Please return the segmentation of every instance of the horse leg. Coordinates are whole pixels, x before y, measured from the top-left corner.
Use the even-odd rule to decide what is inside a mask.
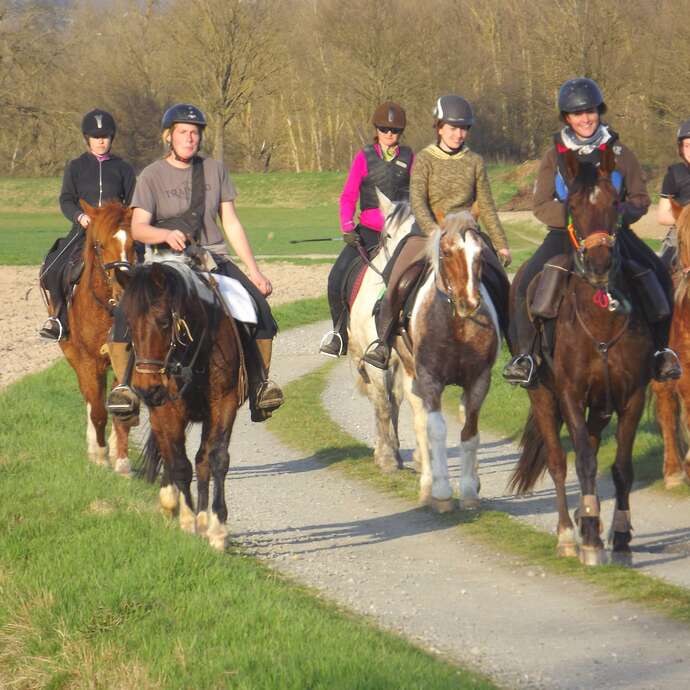
[[[540,386],[529,392],[533,413],[533,417],[543,441],[547,467],[554,485],[558,515],[557,532],[557,554],[562,557],[577,557],[578,553],[574,527],[568,509],[565,484],[567,475],[567,456],[561,444],[560,433],[562,423],[556,399],[546,388]]]
[[[398,451],[399,447],[397,435],[394,431],[391,415],[391,403],[390,396],[391,390],[390,379],[382,372],[374,376],[370,385],[371,396],[370,398],[374,406],[376,423],[376,434],[377,438],[374,450],[374,462],[383,473],[395,472],[399,467],[398,461],[399,455]]]
[[[582,545],[580,551],[580,561],[586,565],[601,565],[604,561],[604,552],[603,543],[600,537],[601,528],[599,499],[596,493],[596,483],[597,461],[595,450],[591,443],[589,430],[583,412],[574,396],[565,396],[562,407],[566,423],[575,449],[576,459],[576,469],[580,485],[581,493],[580,504],[576,514],[582,540]]]
[[[108,444],[109,450],[108,452],[110,463],[116,473],[128,476],[131,474],[131,467],[128,455],[128,444],[129,430],[127,426],[122,424],[117,418],[111,416],[111,431]]]
[[[107,465],[105,431],[107,419],[107,412],[105,406],[105,391],[106,377],[105,373],[98,370],[96,362],[83,365],[79,368],[75,367],[81,392],[86,402],[87,419],[86,424],[86,442],[88,459],[98,465]]]
[[[464,392],[463,401],[460,405],[459,416],[463,424],[460,437],[459,453],[460,461],[460,504],[465,509],[476,509],[479,505],[479,497],[480,483],[478,469],[478,450],[480,443],[478,428],[479,411],[488,392],[490,384],[490,369],[487,368],[469,388]]]
[[[641,386],[627,402],[624,409],[619,412],[616,434],[617,442],[616,457],[611,471],[616,490],[616,504],[610,534],[610,540],[612,544],[612,558],[617,562],[627,565],[632,565],[632,557],[629,544],[632,538],[631,531],[629,496],[634,477],[634,472],[632,462],[632,451],[635,436],[644,407],[645,399],[645,390]]]
[[[170,482],[171,483],[161,488],[160,497],[161,507],[169,515],[179,496],[179,514],[180,526],[185,532],[195,533],[195,520],[194,505],[191,493],[191,483],[193,476],[192,466],[186,454],[185,439],[186,421],[182,412],[172,405],[168,404],[161,407],[152,408],[150,417],[152,430],[155,434],[161,454],[164,459]]]
[[[427,372],[423,367],[419,367],[417,373],[416,388],[420,395],[426,415],[426,430],[431,458],[431,508],[437,512],[448,512],[453,510],[454,506],[452,495],[452,489],[449,478],[447,452],[447,426],[441,408],[441,398],[443,390],[443,385]]]
[[[412,409],[416,443],[415,456],[415,463],[419,462],[420,486],[419,501],[420,505],[430,505],[432,501],[432,474],[427,433],[427,414],[422,400],[412,389],[413,379],[403,372],[403,388],[405,396]]]
[[[679,411],[676,420],[676,442],[685,433],[690,426],[690,420],[689,416],[690,408],[690,376],[683,375],[677,383],[677,391],[676,400],[679,407]],[[679,469],[684,475],[683,479],[686,483],[690,483],[690,449],[684,457],[683,462]]]
[[[677,443],[678,424],[680,408],[678,399],[675,393],[676,387],[676,381],[662,382],[651,381],[651,386],[656,398],[656,416],[663,437],[664,451],[663,472],[664,482],[666,489],[683,484],[684,476],[681,466],[681,461]]]
[[[202,425],[202,433],[199,448],[196,455],[195,460],[197,483],[197,497],[196,528],[197,534],[206,535],[208,528],[208,507],[210,476],[210,465],[208,453],[209,422],[207,418]]]
[[[393,448],[398,470],[402,469],[404,463],[400,453],[399,430],[400,392],[398,382],[400,377],[396,375],[397,371],[397,367],[392,362],[386,373],[387,380],[386,382],[388,393],[389,405],[391,424],[390,428],[391,446]]]

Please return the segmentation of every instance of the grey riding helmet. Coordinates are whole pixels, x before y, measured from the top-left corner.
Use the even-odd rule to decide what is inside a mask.
[[[680,142],[685,139],[690,137],[690,118],[681,123],[678,129],[677,134],[677,141]]]
[[[100,109],[94,109],[85,114],[82,120],[81,127],[81,131],[85,137],[98,138],[114,138],[116,131],[116,125],[114,119],[110,113]]]
[[[207,125],[206,119],[202,111],[193,105],[189,104],[175,104],[166,110],[161,121],[161,131],[168,129],[178,123],[188,123],[198,125],[202,131]]]
[[[574,113],[596,109],[600,114],[604,114],[607,108],[600,89],[596,82],[591,79],[582,77],[566,80],[559,89],[558,98],[558,108],[561,113]]]
[[[473,111],[469,102],[461,96],[450,94],[438,98],[433,112],[436,123],[446,123],[454,126],[470,128],[474,123]]]

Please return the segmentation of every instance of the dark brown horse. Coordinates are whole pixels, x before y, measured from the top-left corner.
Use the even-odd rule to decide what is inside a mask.
[[[594,566],[603,562],[599,500],[596,487],[597,457],[602,432],[615,412],[618,420],[616,432],[617,450],[612,472],[616,490],[616,504],[611,532],[614,559],[626,562],[630,560],[631,529],[629,495],[633,480],[632,455],[633,442],[645,402],[645,389],[651,377],[653,341],[648,327],[634,305],[622,298],[619,309],[609,298],[614,281],[621,295],[632,293],[620,268],[618,233],[627,231],[618,227],[617,192],[611,180],[615,160],[612,151],[605,151],[599,167],[588,164],[579,165],[574,154],[566,154],[570,230],[574,248],[574,264],[555,323],[555,344],[550,367],[542,366],[538,385],[529,391],[531,408],[522,440],[523,450],[510,484],[520,492],[529,491],[547,467],[554,482],[558,512],[558,554],[564,556],[577,556],[574,527],[568,512],[565,483],[567,469],[566,454],[560,442],[560,430],[565,421],[575,452],[575,461],[581,492],[576,518],[581,538],[580,560]],[[511,303],[515,304],[516,287],[521,279],[519,270],[511,289]],[[512,318],[524,318],[523,314],[513,313]]]
[[[148,407],[152,434],[147,444],[146,469],[150,482],[157,477],[162,459],[163,467],[160,494],[161,507],[169,516],[179,507],[180,526],[186,531],[204,534],[215,548],[221,550],[225,547],[227,512],[225,497],[225,479],[229,465],[229,442],[237,411],[247,394],[241,366],[242,351],[236,324],[207,284],[182,260],[172,260],[138,267],[127,281],[122,306],[131,331],[135,360],[132,385]],[[201,444],[195,457],[199,508],[195,511],[191,490],[193,471],[185,449],[186,431],[190,422],[202,422]],[[209,486],[212,474],[214,485],[212,507],[208,512]]]
[[[105,434],[107,418],[105,403],[106,381],[109,359],[105,346],[112,323],[112,310],[122,294],[122,289],[116,278],[117,274],[129,270],[134,261],[134,247],[130,231],[131,210],[124,207],[118,202],[111,202],[98,209],[82,200],[80,205],[92,220],[87,229],[84,251],[84,268],[80,281],[74,291],[68,312],[69,338],[58,341],[62,351],[76,373],[81,391],[87,406],[87,452],[90,460],[99,464],[107,464]],[[109,444],[109,459],[114,470],[127,475],[130,471],[128,456],[128,428],[119,421],[114,419]]]
[[[674,275],[675,298],[669,342],[669,346],[678,354],[682,367],[682,374],[679,380],[663,382],[652,381],[652,388],[657,400],[657,420],[660,426],[664,441],[664,458],[663,471],[665,487],[671,488],[690,481],[690,456],[687,452],[687,434],[690,406],[690,285],[688,276],[690,272],[690,205],[682,207],[672,202],[672,208],[676,221],[678,236],[678,269]]]

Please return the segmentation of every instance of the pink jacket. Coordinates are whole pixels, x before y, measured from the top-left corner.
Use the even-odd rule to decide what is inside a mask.
[[[354,218],[359,199],[361,182],[368,174],[366,159],[362,149],[355,156],[343,189],[340,199],[340,219],[341,229],[343,233],[351,232],[355,226]],[[365,226],[380,232],[384,224],[384,219],[379,209],[375,208],[362,211],[359,216],[359,223]],[[381,158],[381,152],[379,144],[373,144],[377,153]],[[410,173],[414,160],[414,156],[410,164]]]

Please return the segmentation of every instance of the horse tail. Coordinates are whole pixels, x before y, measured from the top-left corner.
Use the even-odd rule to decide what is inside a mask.
[[[158,477],[163,461],[163,459],[153,431],[150,431],[147,439],[141,451],[134,473],[137,478],[145,478],[149,483],[153,483]]]
[[[522,451],[518,464],[512,474],[508,483],[509,490],[522,494],[529,492],[544,473],[547,466],[547,452],[545,444],[532,410],[530,410],[520,444]]]

